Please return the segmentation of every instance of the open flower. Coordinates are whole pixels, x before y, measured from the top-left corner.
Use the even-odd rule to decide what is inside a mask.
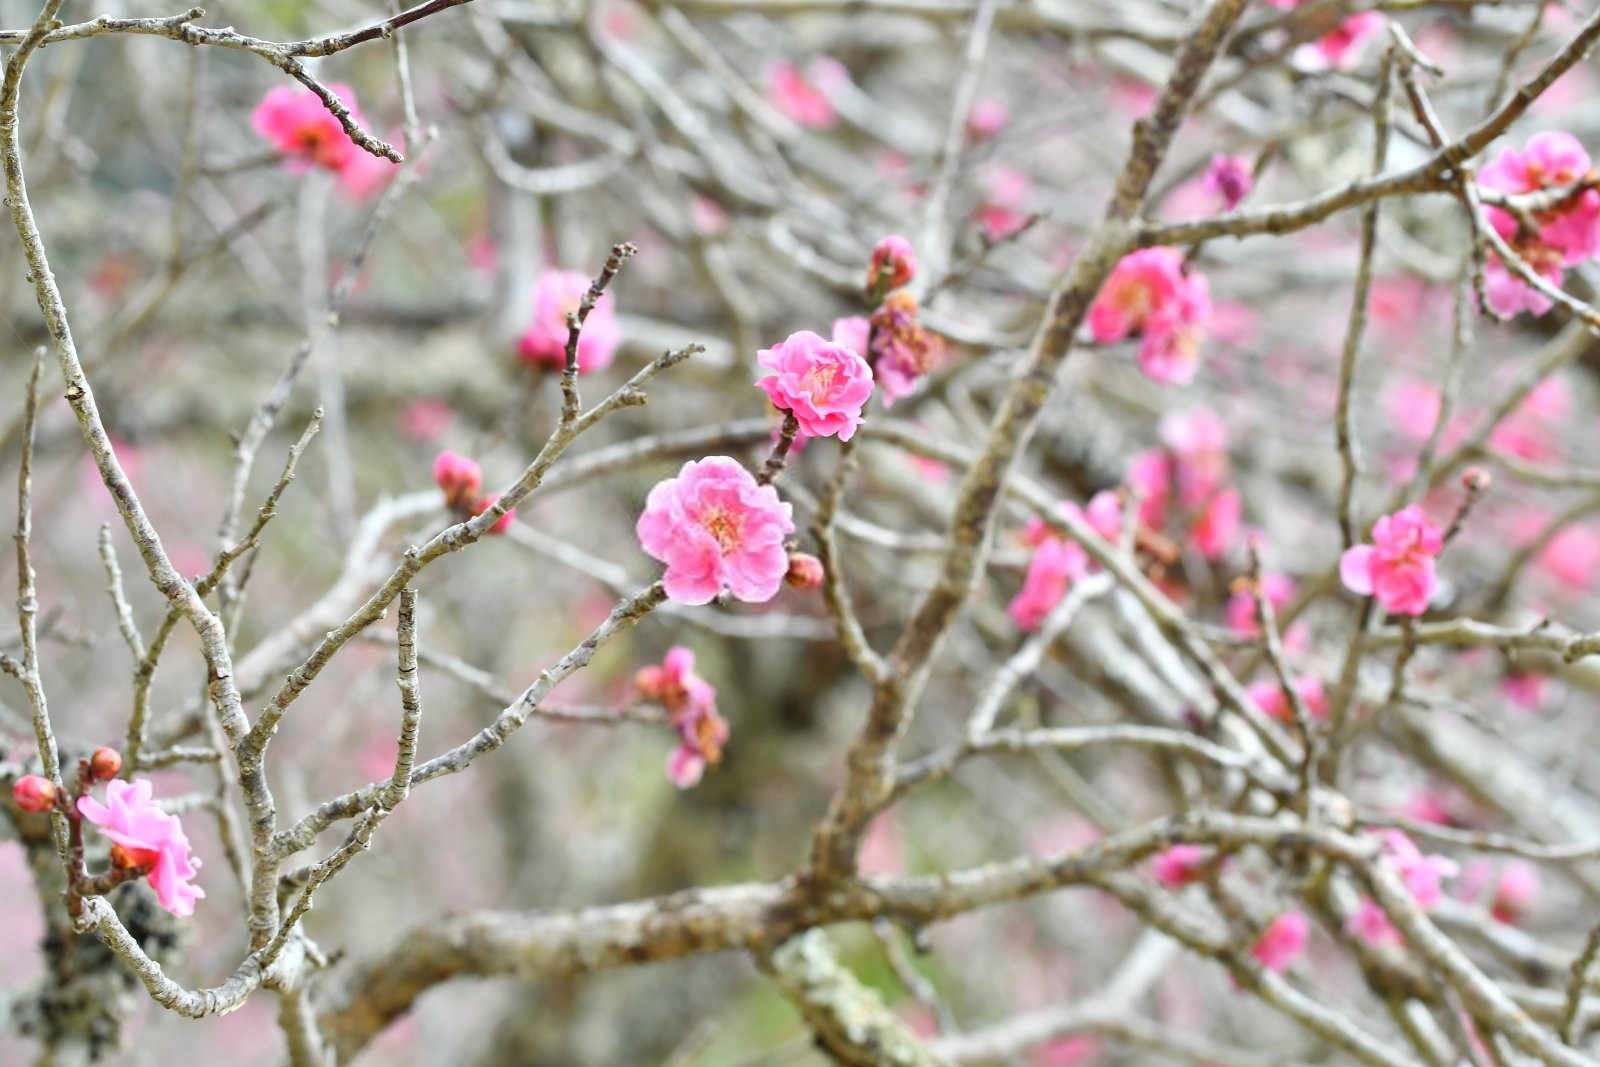
[[[547,271],[538,278],[533,295],[533,320],[518,342],[519,354],[523,361],[533,365],[562,369],[565,365],[565,349],[569,332],[566,315],[577,310],[590,285],[590,279],[579,271]],[[577,365],[580,375],[604,369],[612,362],[620,342],[620,329],[609,294],[602,294],[583,322],[577,350]]]
[[[666,565],[663,583],[669,598],[684,604],[706,604],[725,588],[737,598],[749,602],[766,602],[778,593],[789,565],[783,539],[794,530],[790,505],[780,501],[774,487],[759,485],[747,469],[729,457],[715,456],[686,463],[676,477],[659,482],[651,491],[636,528],[643,550]]]
[[[147,878],[161,905],[175,915],[188,916],[193,913],[194,901],[205,896],[204,891],[191,883],[201,863],[190,855],[188,842],[177,816],[164,812],[153,802],[151,782],[143,778],[129,782],[113,780],[106,785],[107,804],[103,804],[89,796],[78,797],[77,804],[79,813],[115,844],[114,858],[126,867],[149,867]]]
[[[1343,584],[1354,593],[1374,596],[1385,611],[1416,616],[1424,613],[1437,587],[1436,558],[1443,546],[1442,534],[1417,505],[1412,505],[1378,520],[1373,529],[1373,543],[1351,547],[1341,556],[1340,573]]]
[[[1139,250],[1124,257],[1112,271],[1090,309],[1087,322],[1095,340],[1103,343],[1121,340],[1137,333],[1141,339],[1138,358],[1141,369],[1153,380],[1169,384],[1185,384],[1192,380],[1198,367],[1201,347],[1212,312],[1208,283],[1199,273],[1184,274],[1182,253],[1174,248],[1158,247]]]
[[[1260,636],[1255,592],[1243,588],[1232,595],[1224,609],[1225,622],[1230,630],[1246,636]],[[1260,585],[1275,613],[1281,613],[1294,597],[1296,588],[1293,580],[1281,574],[1269,572],[1261,576]]]
[[[356,144],[318,96],[309,88],[280,85],[266,93],[252,113],[252,128],[285,155],[290,169],[299,172],[317,165],[338,175],[343,185],[352,195],[363,197],[379,189],[397,169],[393,162],[372,155]],[[354,91],[348,85],[333,83],[327,88],[349,110],[351,122],[363,127],[367,124],[356,106]]]
[[[1291,911],[1280,915],[1267,926],[1249,952],[1268,970],[1282,974],[1304,949],[1309,938],[1309,922],[1302,913]]]
[[[798,331],[777,346],[758,352],[758,363],[772,373],[756,381],[777,408],[794,414],[802,431],[812,437],[837,435],[842,441],[850,440],[861,420],[862,409],[873,390],[872,370],[858,352],[808,331]]]
[[[786,61],[775,64],[768,69],[766,81],[769,99],[780,112],[799,125],[819,129],[831,126],[837,117],[825,90],[838,84],[841,79],[848,80],[848,75],[837,62],[826,57],[818,57],[804,73],[792,63]]]
[[[1533,215],[1534,228],[1525,228],[1512,213],[1492,205],[1485,208],[1486,219],[1536,274],[1557,287],[1563,282],[1563,269],[1600,254],[1600,191],[1588,188],[1579,190],[1552,208]],[[1481,170],[1478,181],[1486,189],[1513,195],[1527,194],[1548,188],[1573,185],[1589,173],[1592,160],[1574,136],[1557,130],[1535,134],[1521,152],[1508,148]],[[1485,299],[1491,311],[1505,318],[1524,310],[1540,316],[1552,308],[1552,301],[1512,272],[1498,256],[1491,254],[1485,264]]]

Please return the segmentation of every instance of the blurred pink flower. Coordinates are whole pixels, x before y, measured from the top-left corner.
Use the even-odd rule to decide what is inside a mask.
[[[1005,101],[991,97],[977,100],[973,103],[966,120],[966,129],[969,137],[974,140],[983,140],[993,137],[1005,127],[1009,118],[1009,111]]]
[[[501,515],[488,529],[486,533],[492,535],[505,533],[515,521],[516,509],[511,507]],[[500,498],[500,494],[490,494],[477,500],[470,510],[473,517],[482,514],[494,505]]]
[[[1255,594],[1247,590],[1233,593],[1226,605],[1224,611],[1226,626],[1235,632],[1249,636],[1258,636],[1260,632],[1257,616]],[[1294,597],[1296,588],[1293,580],[1281,574],[1269,572],[1262,575],[1260,582],[1270,605],[1280,614]]]
[[[1078,544],[1053,536],[1047,536],[1036,548],[1031,558],[1022,588],[1006,609],[1021,630],[1036,629],[1066,594],[1072,582],[1087,573],[1088,556]]]
[[[1269,717],[1285,723],[1293,723],[1295,718],[1291,704],[1277,679],[1257,681],[1246,688],[1247,692],[1255,704]],[[1314,675],[1304,675],[1294,679],[1293,684],[1314,721],[1326,718],[1328,710],[1327,698],[1321,679]]]
[[[729,223],[728,213],[719,202],[704,195],[695,194],[690,201],[690,216],[691,222],[697,232],[705,236],[717,236],[726,231]]]
[[[792,413],[810,437],[838,436],[841,441],[850,440],[862,418],[862,410],[873,390],[873,374],[865,359],[854,350],[828,340],[811,331],[798,331],[776,346],[758,352],[758,365],[772,372],[756,382],[778,409]]]
[[[1165,416],[1159,426],[1159,434],[1176,462],[1176,471],[1181,501],[1190,508],[1211,497],[1226,479],[1228,473],[1227,430],[1221,419],[1212,410],[1201,408]]]
[[[1291,911],[1281,914],[1267,926],[1249,952],[1268,970],[1283,974],[1304,949],[1309,939],[1310,925],[1305,916],[1298,912]]]
[[[205,896],[204,890],[189,883],[198,871],[201,863],[190,855],[188,842],[178,817],[162,811],[153,800],[151,783],[145,779],[126,781],[114,779],[106,784],[107,803],[103,804],[88,795],[77,798],[78,812],[120,849],[123,862],[130,867],[151,866],[147,878],[161,905],[175,915],[188,916],[193,913],[195,900]]]
[[[1367,43],[1375,36],[1381,33],[1386,23],[1383,15],[1375,11],[1365,11],[1348,16],[1333,30],[1312,42],[1300,46],[1294,53],[1295,62],[1304,69],[1314,71],[1329,70],[1347,70],[1358,64]]]
[[[517,343],[520,357],[529,364],[561,369],[565,366],[565,349],[568,337],[567,315],[577,310],[590,285],[590,279],[578,271],[546,271],[538,278],[533,295],[533,320]],[[578,371],[583,374],[603,369],[613,361],[620,339],[620,329],[610,293],[602,294],[583,323],[577,350]]]
[[[1388,389],[1385,395],[1385,404],[1390,423],[1405,436],[1416,441],[1423,441],[1431,434],[1442,405],[1441,395],[1437,387],[1424,383],[1411,381],[1397,383]]]
[[[983,196],[976,213],[980,227],[989,241],[999,241],[1021,229],[1030,216],[1029,204],[1032,197],[1032,181],[1026,173],[1004,164],[995,163],[985,168],[982,174]]]
[[[1253,177],[1250,161],[1243,157],[1215,154],[1202,177],[1203,188],[1218,200],[1225,210],[1232,211],[1252,191]]]
[[[426,397],[409,402],[400,412],[399,421],[401,431],[406,437],[425,442],[435,440],[447,430],[453,418],[453,413],[450,405],[440,398]]]
[[[767,71],[767,90],[769,99],[778,110],[793,121],[803,126],[821,129],[832,125],[837,116],[825,93],[792,63],[783,61],[772,65]],[[808,73],[827,73],[827,68],[814,65]]]
[[[1099,1057],[1101,1041],[1095,1035],[1063,1035],[1054,1038],[1034,1049],[1028,1058],[1032,1067],[1084,1067]]]
[[[1242,499],[1237,489],[1228,488],[1212,495],[1197,516],[1190,530],[1190,537],[1201,556],[1210,561],[1216,561],[1225,555],[1239,529],[1242,509]]]
[[[1212,858],[1212,851],[1204,846],[1189,844],[1178,844],[1158,853],[1153,864],[1154,875],[1159,883],[1169,889],[1175,889],[1203,880],[1206,874],[1206,867]]]
[[[1546,680],[1543,675],[1529,672],[1512,672],[1503,676],[1500,683],[1501,690],[1513,704],[1525,711],[1537,711],[1543,703]]]
[[[1386,944],[1399,945],[1404,941],[1398,929],[1394,927],[1384,910],[1372,898],[1363,896],[1356,909],[1347,920],[1344,928],[1347,933],[1375,947]]]
[[[252,112],[252,125],[256,132],[285,154],[292,169],[303,171],[315,164],[337,173],[356,155],[364,152],[349,137],[341,124],[311,89],[297,86],[278,85],[267,92]],[[329,83],[328,89],[350,112],[351,119],[358,125],[365,125],[355,105],[354,91],[347,84]]]
[[[684,604],[706,604],[726,587],[739,600],[757,602],[769,601],[780,589],[789,564],[782,540],[794,530],[790,505],[780,501],[773,486],[760,484],[738,461],[720,455],[686,463],[677,476],[660,482],[651,491],[636,528],[644,552],[667,565],[663,579],[668,597]]]
[[[1499,873],[1489,911],[1498,921],[1509,924],[1518,922],[1533,903],[1538,894],[1539,884],[1538,869],[1525,860],[1515,859],[1507,862]]]
[[[1341,580],[1348,589],[1359,594],[1374,596],[1386,611],[1397,614],[1420,615],[1425,611],[1437,587],[1436,558],[1443,546],[1442,533],[1415,504],[1379,519],[1373,529],[1373,543],[1354,546],[1343,554],[1340,561]]]
[[[1124,477],[1125,485],[1139,497],[1139,522],[1152,529],[1160,529],[1164,524],[1164,518],[1173,479],[1173,458],[1165,449],[1150,449],[1135,454],[1130,460]]]
[[[1600,534],[1592,525],[1569,525],[1559,531],[1539,553],[1539,561],[1551,574],[1576,591],[1591,588],[1600,569]]]

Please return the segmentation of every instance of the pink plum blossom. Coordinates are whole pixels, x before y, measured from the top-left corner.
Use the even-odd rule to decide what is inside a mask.
[[[1170,453],[1162,449],[1149,449],[1136,454],[1130,459],[1124,479],[1125,483],[1139,498],[1140,523],[1153,529],[1158,529],[1162,526],[1174,475],[1174,462]]]
[[[280,85],[268,91],[252,112],[252,128],[285,155],[291,170],[300,171],[319,166],[336,174],[347,191],[359,198],[377,191],[398,169],[390,160],[375,156],[355,144],[338,120],[310,88]],[[365,127],[366,123],[356,105],[354,92],[348,85],[333,83],[327,87],[350,112],[350,119],[357,126]]]
[[[1490,907],[1490,912],[1498,921],[1509,924],[1517,922],[1526,912],[1538,895],[1539,879],[1537,868],[1524,860],[1511,860],[1501,869]]]
[[[1220,202],[1226,210],[1231,211],[1252,191],[1253,175],[1249,160],[1242,157],[1218,154],[1213,157],[1202,178],[1203,188]]]
[[[1417,616],[1425,612],[1437,587],[1436,558],[1444,545],[1441,532],[1415,504],[1379,519],[1373,529],[1373,543],[1354,546],[1343,554],[1340,561],[1340,574],[1343,584],[1354,593],[1374,596],[1387,612]]]
[[[966,121],[966,129],[969,137],[974,140],[985,140],[998,134],[1005,126],[1009,119],[1009,111],[1005,101],[991,97],[976,100],[969,111]]]
[[[1221,419],[1211,410],[1202,408],[1185,412],[1170,414],[1162,419],[1159,429],[1162,440],[1174,458],[1181,501],[1187,506],[1193,506],[1214,495],[1228,475],[1227,429]]]
[[[1539,553],[1539,563],[1559,580],[1574,590],[1583,590],[1591,587],[1600,571],[1600,532],[1590,525],[1569,525],[1554,535]]]
[[[204,891],[191,883],[201,864],[190,855],[189,844],[177,816],[162,811],[154,801],[151,783],[143,778],[129,782],[114,779],[106,784],[107,803],[103,804],[89,796],[78,797],[78,812],[119,848],[125,866],[150,867],[147,877],[161,905],[175,915],[188,916],[193,913],[195,900],[205,896]]]
[[[1358,63],[1367,43],[1375,36],[1381,33],[1386,23],[1383,15],[1375,11],[1364,11],[1349,16],[1342,20],[1336,28],[1313,41],[1297,48],[1294,55],[1296,62],[1304,69],[1315,71],[1330,70],[1348,70]]]
[[[1103,343],[1121,340],[1136,333],[1140,335],[1139,364],[1148,377],[1167,384],[1187,384],[1198,368],[1199,352],[1211,311],[1208,285],[1202,275],[1182,272],[1183,256],[1178,249],[1159,247],[1139,250],[1123,258],[1107,278],[1087,317],[1093,339]]]
[[[780,112],[799,125],[819,129],[831,126],[837,118],[834,109],[824,92],[792,63],[785,61],[772,65],[767,72],[767,90],[769,99]],[[816,69],[825,73],[824,67]]]
[[[487,534],[504,534],[515,521],[516,508],[509,508],[486,530]],[[471,512],[474,517],[482,514],[494,505],[499,499],[499,494],[491,494],[480,499],[473,505]]]
[[[1166,849],[1157,855],[1154,862],[1154,874],[1159,883],[1169,889],[1175,889],[1203,880],[1206,875],[1206,868],[1212,858],[1212,852],[1203,846],[1191,844],[1179,844]]]
[[[565,365],[565,349],[568,337],[567,314],[577,311],[591,281],[579,271],[546,271],[538,278],[533,295],[533,320],[518,342],[519,356],[527,364],[562,369]],[[577,350],[577,364],[580,375],[602,370],[612,362],[620,342],[620,329],[610,295],[603,293],[583,322]]]
[[[1202,557],[1210,561],[1216,561],[1225,555],[1239,528],[1242,508],[1242,499],[1237,489],[1230,488],[1220,491],[1211,497],[1196,517],[1189,533],[1197,550]]]
[[[1035,630],[1065,595],[1072,582],[1087,573],[1089,563],[1088,556],[1078,544],[1053,536],[1048,536],[1036,546],[1022,588],[1006,609],[1021,630]]]
[[[976,213],[979,226],[989,241],[998,241],[1010,236],[1023,228],[1030,216],[1030,203],[1032,196],[1032,182],[1027,174],[1012,167],[996,163],[986,168],[982,174],[983,196]]]
[[[1543,704],[1546,685],[1546,678],[1539,674],[1528,672],[1512,672],[1504,676],[1500,683],[1501,691],[1515,705],[1522,710],[1530,712],[1537,711]]]
[[[1539,275],[1556,287],[1562,284],[1563,269],[1600,254],[1600,191],[1587,187],[1556,206],[1534,216],[1537,232],[1525,232],[1516,217],[1504,209],[1488,205],[1484,212],[1493,227]],[[1480,171],[1479,182],[1486,189],[1513,195],[1571,185],[1588,175],[1592,160],[1574,136],[1561,131],[1547,131],[1532,136],[1522,152],[1507,148]],[[1491,255],[1485,265],[1485,298],[1491,310],[1505,318],[1524,310],[1540,316],[1553,306],[1550,299],[1522,281],[1497,255]]]
[[[1250,954],[1267,969],[1280,974],[1285,972],[1289,966],[1303,951],[1309,939],[1310,925],[1305,915],[1291,910],[1280,915],[1268,925],[1250,950]]]
[[[756,381],[778,409],[794,414],[802,430],[810,437],[836,436],[848,442],[862,419],[862,410],[873,389],[873,372],[864,358],[855,351],[810,331],[798,331],[777,346],[758,352],[758,364],[772,373]]]
[[[268,91],[252,112],[252,125],[255,131],[288,157],[291,167],[302,171],[316,164],[337,173],[362,149],[352,141],[339,121],[311,89],[280,84]],[[333,83],[327,87],[351,112],[351,119],[359,125],[363,123],[354,106],[354,92],[348,85]]]
[[[1260,628],[1257,619],[1255,593],[1249,590],[1240,590],[1231,596],[1224,609],[1225,622],[1229,629],[1237,633],[1249,636],[1259,636]],[[1294,597],[1296,588],[1293,580],[1281,574],[1269,572],[1262,575],[1260,585],[1275,612],[1281,613]]]
[[[1404,940],[1398,929],[1394,926],[1381,906],[1370,897],[1362,897],[1356,909],[1346,921],[1344,928],[1347,933],[1374,947],[1385,945],[1400,945]]]
[[[447,430],[453,418],[452,410],[446,402],[439,398],[426,397],[413,400],[402,409],[399,418],[401,432],[412,439],[425,442],[435,440]]]
[[[1255,704],[1269,717],[1288,724],[1295,720],[1293,708],[1280,683],[1275,679],[1256,682],[1247,687],[1247,693]],[[1328,712],[1328,704],[1324,686],[1320,678],[1314,675],[1304,675],[1294,679],[1293,684],[1313,720],[1323,720]]]
[[[635,529],[645,553],[667,565],[663,579],[667,595],[677,603],[706,604],[725,588],[735,597],[748,602],[766,602],[778,593],[789,566],[783,539],[794,531],[790,505],[780,501],[772,485],[759,485],[749,471],[730,457],[714,456],[686,463],[677,476],[660,482],[651,491]]]

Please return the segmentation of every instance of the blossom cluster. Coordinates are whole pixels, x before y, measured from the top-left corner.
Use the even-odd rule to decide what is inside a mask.
[[[1531,225],[1525,225],[1512,212],[1493,206],[1484,208],[1488,221],[1531,270],[1555,286],[1562,284],[1564,269],[1600,255],[1600,190],[1576,184],[1590,177],[1591,159],[1580,143],[1569,133],[1554,131],[1533,135],[1522,152],[1507,148],[1479,172],[1479,184],[1485,189],[1512,195],[1532,194],[1548,189],[1575,188],[1555,206],[1531,214]],[[1553,306],[1551,299],[1518,277],[1498,255],[1490,255],[1485,265],[1484,296],[1490,310],[1505,318],[1524,310],[1541,316]]]
[[[698,783],[707,766],[718,763],[730,735],[728,724],[717,712],[715,688],[695,673],[695,658],[692,650],[676,645],[667,652],[662,664],[640,668],[635,677],[635,686],[640,694],[666,708],[670,722],[679,735],[679,744],[668,757],[668,775],[679,788],[688,788]]]
[[[1184,255],[1175,248],[1160,247],[1137,250],[1122,259],[1113,269],[1089,310],[1088,323],[1093,339],[1104,344],[1139,335],[1138,363],[1146,375],[1157,382],[1182,385],[1194,380],[1212,311],[1208,284],[1203,274],[1185,270]]]

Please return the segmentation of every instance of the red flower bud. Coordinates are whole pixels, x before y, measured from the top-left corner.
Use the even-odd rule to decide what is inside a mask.
[[[54,784],[40,775],[28,774],[17,780],[13,787],[13,799],[17,806],[25,812],[37,813],[47,811],[54,805],[58,792]]]
[[[122,765],[122,758],[119,752],[109,747],[102,746],[93,752],[89,761],[89,776],[92,781],[106,781],[116,776]]]
[[[1488,489],[1492,483],[1492,475],[1482,467],[1473,466],[1468,468],[1462,475],[1462,485],[1468,491],[1475,494],[1480,493]]]
[[[824,577],[823,563],[815,556],[803,553],[792,553],[789,557],[789,565],[784,579],[788,584],[799,589],[809,589],[816,588],[822,584]]]

